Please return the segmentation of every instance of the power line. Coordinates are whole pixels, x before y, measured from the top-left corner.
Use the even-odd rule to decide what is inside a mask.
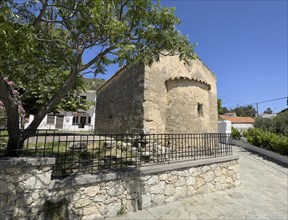
[[[250,105],[263,103],[275,101],[285,99],[287,99],[288,97],[281,97],[283,98],[279,98],[268,100],[263,101],[259,102],[251,103]]]
[[[247,104],[237,101],[226,98],[222,97],[223,96],[219,96],[218,97],[222,99],[220,100],[225,100],[237,103],[242,105],[246,105]]]
[[[287,96],[285,97],[284,97],[272,99],[262,101],[250,103],[251,104],[244,104],[240,106],[238,105],[239,106],[226,107],[229,108],[234,108],[238,107],[252,105],[254,105],[258,106],[256,105],[269,102],[271,102],[279,100],[287,99],[287,106],[288,104],[288,96]]]

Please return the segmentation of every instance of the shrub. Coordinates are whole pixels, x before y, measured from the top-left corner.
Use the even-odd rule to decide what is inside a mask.
[[[254,126],[256,128],[263,129],[261,130],[273,132],[274,128],[274,120],[270,118],[263,118],[259,117],[255,119]]]
[[[245,132],[243,134],[246,138],[248,142],[254,145],[259,147],[277,152],[282,155],[288,155],[288,136],[278,135],[274,133],[262,130],[258,128],[252,128],[254,129],[249,129]]]
[[[273,119],[274,123],[274,132],[278,134],[281,134],[285,136],[288,136],[288,111],[287,111],[280,113]]]
[[[276,117],[271,119],[269,118],[258,118],[255,120],[254,127],[262,130],[271,132],[282,135],[287,136],[288,136],[288,111],[284,111],[286,112],[279,113]]]
[[[240,139],[241,135],[240,131],[232,127],[231,132],[231,137],[234,139]]]

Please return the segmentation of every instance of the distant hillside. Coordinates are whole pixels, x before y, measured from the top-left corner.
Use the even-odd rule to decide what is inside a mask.
[[[87,84],[87,89],[90,90],[97,90],[104,82],[105,84],[105,80],[101,79],[89,78],[85,78],[85,80]]]

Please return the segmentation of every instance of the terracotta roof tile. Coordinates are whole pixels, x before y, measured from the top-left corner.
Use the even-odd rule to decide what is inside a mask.
[[[256,120],[250,117],[236,117],[224,115],[221,115],[220,117],[225,120],[231,121],[233,123],[254,123],[255,121]]]

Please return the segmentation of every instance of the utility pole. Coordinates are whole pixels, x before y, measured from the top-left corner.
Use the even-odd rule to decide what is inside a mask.
[[[256,116],[259,117],[258,107],[258,103],[256,103]]]

